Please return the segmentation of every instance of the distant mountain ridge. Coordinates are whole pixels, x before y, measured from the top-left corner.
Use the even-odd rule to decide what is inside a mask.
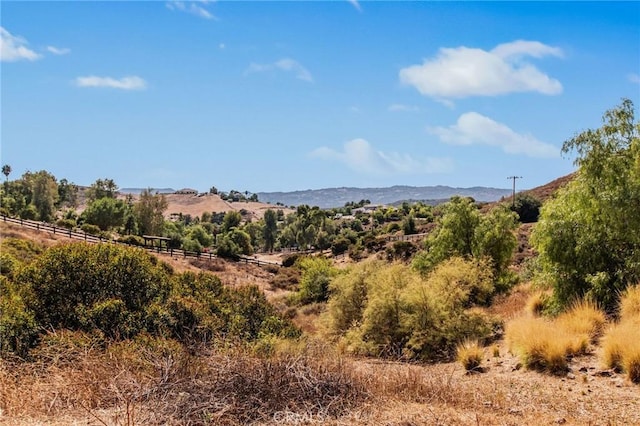
[[[296,206],[305,204],[323,208],[342,207],[348,202],[364,200],[368,200],[373,204],[392,204],[406,200],[422,201],[432,203],[436,200],[447,200],[455,195],[473,197],[476,201],[489,202],[496,201],[503,197],[511,195],[512,191],[507,189],[485,187],[457,188],[439,185],[422,187],[404,186],[395,186],[383,188],[361,188],[347,187],[285,192],[257,192],[260,201],[273,204],[280,203],[289,206]]]

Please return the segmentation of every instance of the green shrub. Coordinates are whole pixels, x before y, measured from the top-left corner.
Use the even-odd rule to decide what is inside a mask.
[[[331,282],[327,311],[322,320],[326,323],[329,337],[337,339],[349,350],[361,354],[424,360],[449,359],[454,355],[457,344],[467,339],[490,339],[499,325],[495,320],[472,308],[479,304],[486,304],[493,293],[491,268],[487,268],[486,264],[455,258],[442,264],[426,278],[408,266],[401,264],[388,264],[378,261],[364,262],[351,268],[347,273],[339,275]]]
[[[328,296],[329,284],[332,277],[336,275],[336,271],[332,266],[331,262],[325,258],[321,257],[304,257],[299,260],[297,264],[301,270],[301,275],[298,292],[295,296],[297,303],[306,304],[316,302],[323,302],[327,300]]]
[[[75,228],[77,225],[76,221],[72,219],[60,219],[56,221],[56,226],[71,230]]]
[[[37,340],[39,330],[68,330],[99,335],[110,340],[134,338],[142,333],[168,338],[173,338],[183,343],[200,345],[218,339],[229,338],[250,342],[270,336],[286,338],[297,337],[300,332],[270,305],[261,291],[255,287],[247,287],[236,290],[225,287],[215,275],[204,273],[196,274],[189,272],[175,274],[170,266],[140,249],[114,245],[90,245],[83,242],[53,246],[15,274],[15,284],[1,275],[0,327],[2,350],[25,355]]]
[[[92,235],[100,235],[101,231],[101,229],[97,226],[92,224],[86,223],[85,223],[81,226],[81,230],[86,233]]]
[[[300,257],[301,257],[300,254],[295,253],[287,256],[282,260],[282,266],[287,268],[290,267],[294,266]]]
[[[127,311],[134,312],[143,310],[146,305],[168,294],[170,287],[168,276],[154,257],[139,249],[104,244],[96,245],[81,243],[73,243],[51,247],[21,272],[15,281],[32,289],[33,296],[28,302],[29,307],[35,312],[38,323],[46,327],[80,329],[87,326],[93,306],[112,299],[120,299],[125,305]],[[103,325],[107,328],[118,325]]]
[[[44,246],[33,241],[14,238],[3,238],[0,243],[0,253],[4,253],[12,255],[15,259],[19,259],[26,264],[36,257],[44,251]]]
[[[122,236],[116,240],[120,243],[121,243],[133,246],[144,246],[145,242],[143,238],[135,235],[125,235],[127,236]]]
[[[531,195],[521,193],[516,195],[515,204],[511,206],[511,209],[518,214],[519,221],[522,223],[528,223],[537,222],[542,204],[539,200]]]
[[[36,341],[38,333],[37,325],[32,311],[27,308],[22,297],[18,292],[15,286],[4,276],[0,276],[0,355],[12,352],[22,357],[26,356],[29,349]]]
[[[19,265],[20,263],[12,254],[4,252],[0,252],[0,274],[6,276],[10,278],[13,277],[13,273]]]
[[[391,261],[395,260],[408,261],[417,251],[417,247],[412,242],[408,241],[395,241],[391,247],[387,247],[386,251],[387,259]]]

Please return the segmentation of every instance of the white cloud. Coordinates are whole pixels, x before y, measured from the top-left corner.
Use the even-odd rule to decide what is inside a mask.
[[[192,1],[188,2],[180,1],[170,1],[165,3],[166,7],[171,10],[179,11],[192,14],[200,17],[206,19],[218,19],[204,7],[212,1],[204,0],[199,1]]]
[[[10,33],[4,27],[0,27],[0,61],[11,62],[22,60],[34,61],[38,59],[42,56],[26,47],[28,43],[25,39],[19,36],[15,36]]]
[[[415,159],[409,155],[395,152],[386,153],[373,148],[369,142],[363,139],[355,139],[345,143],[343,151],[337,151],[327,147],[320,147],[312,152],[311,156],[325,160],[336,161],[343,163],[355,171],[367,174],[376,175],[403,174],[432,173],[444,173],[449,172],[454,168],[451,159],[445,158],[434,158],[430,157],[420,160]]]
[[[271,64],[261,64],[251,63],[246,72],[247,73],[265,72],[275,70],[279,70],[294,73],[296,78],[308,82],[313,82],[313,77],[309,71],[297,61],[289,58],[285,58]]]
[[[360,12],[362,12],[362,8],[358,0],[347,0],[354,8]]]
[[[65,55],[70,53],[72,51],[68,48],[59,48],[52,46],[47,46],[47,51],[56,55]]]
[[[559,149],[552,145],[538,140],[530,134],[521,134],[517,133],[504,124],[495,121],[476,112],[468,112],[460,116],[455,124],[448,127],[435,127],[429,128],[430,132],[438,136],[442,142],[455,145],[468,145],[477,144],[500,147],[507,154],[519,154],[534,157],[554,158],[559,156]]]
[[[640,84],[640,75],[636,73],[631,73],[627,75],[629,81],[636,84]]]
[[[137,76],[129,76],[117,79],[110,77],[87,76],[85,77],[77,77],[75,82],[78,87],[103,87],[127,90],[142,90],[146,88],[147,84],[145,80]]]
[[[395,112],[417,112],[419,111],[419,107],[410,105],[400,104],[392,104],[388,107],[388,111]]]
[[[413,65],[400,70],[399,77],[402,83],[413,86],[423,95],[443,100],[473,96],[492,96],[516,92],[537,92],[548,95],[554,95],[562,92],[562,86],[559,81],[550,77],[525,60],[526,57],[541,58],[545,56],[561,57],[563,54],[561,49],[533,41],[518,40],[513,42],[501,44],[489,51],[461,46],[456,48],[441,48],[435,58],[427,59],[420,65]]]

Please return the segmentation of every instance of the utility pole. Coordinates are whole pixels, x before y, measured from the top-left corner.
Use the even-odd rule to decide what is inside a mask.
[[[510,176],[506,178],[509,179],[511,179],[513,182],[512,202],[512,206],[515,207],[515,193],[516,195],[515,189],[515,185],[516,179],[522,178],[522,176]]]

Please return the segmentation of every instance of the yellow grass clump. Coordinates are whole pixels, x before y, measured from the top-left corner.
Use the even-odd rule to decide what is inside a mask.
[[[628,287],[622,295],[620,302],[620,316],[623,320],[632,318],[633,317],[640,317],[640,284],[636,284]]]
[[[457,359],[463,366],[467,371],[472,371],[477,370],[480,366],[482,361],[483,355],[483,349],[476,340],[468,340],[463,342],[457,346]]]
[[[606,332],[602,339],[602,350],[601,361],[607,368],[611,368],[618,371],[623,371],[632,383],[640,383],[640,317],[636,317],[631,319],[623,319],[620,323],[612,325]]]
[[[547,371],[554,373],[560,373],[566,371],[568,366],[567,356],[573,351],[574,341],[564,332],[560,330],[551,322],[542,318],[521,317],[513,320],[506,325],[506,340],[510,351],[520,357],[526,368]]]
[[[576,335],[586,335],[593,343],[599,337],[606,322],[605,314],[601,311],[595,303],[587,300],[582,300],[573,304],[571,308],[566,312],[560,315],[556,320],[557,324],[568,333]]]
[[[542,313],[548,301],[549,296],[547,292],[538,291],[530,296],[527,300],[525,306],[525,312],[532,316],[538,316],[542,315]]]

